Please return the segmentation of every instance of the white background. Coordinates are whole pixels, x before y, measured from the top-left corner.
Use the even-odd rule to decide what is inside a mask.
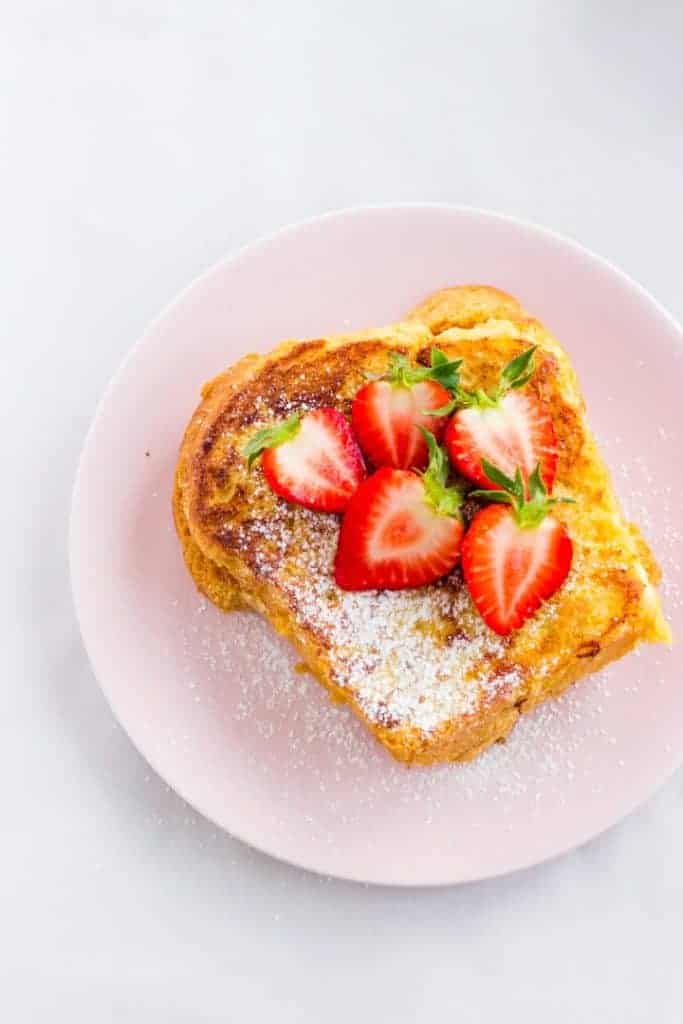
[[[66,536],[70,491],[81,441],[107,379],[153,315],[199,272],[240,245],[289,222],[333,208],[367,202],[423,199],[464,203],[520,215],[574,236],[642,281],[679,319],[683,314],[683,63],[683,8],[677,2],[408,2],[81,2],[4,4],[0,38],[0,329],[2,333],[2,687],[0,691],[0,1013],[6,1022],[144,1022],[420,1020],[563,1022],[679,1022],[683,885],[683,773],[626,822],[572,855],[509,878],[436,892],[371,889],[310,876],[255,853],[202,821],[151,772],[111,717],[83,653],[68,591]]]

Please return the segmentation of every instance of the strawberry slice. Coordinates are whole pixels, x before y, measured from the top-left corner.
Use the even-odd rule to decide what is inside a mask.
[[[458,371],[462,360],[450,361],[437,349],[432,349],[430,367],[412,367],[406,357],[399,353],[391,353],[388,378],[370,382],[358,392],[353,403],[351,416],[353,428],[363,451],[376,467],[383,466],[406,469],[426,467],[428,459],[428,449],[420,428],[428,428],[439,440],[447,423],[447,415],[430,419],[429,412],[451,401],[451,390],[458,385]]]
[[[487,626],[503,637],[521,626],[564,582],[572,563],[573,547],[565,525],[549,513],[551,506],[570,499],[549,499],[537,465],[528,480],[530,496],[527,501],[521,470],[517,469],[513,480],[485,460],[483,464],[490,485],[502,489],[474,491],[469,494],[497,502],[476,512],[462,545],[462,571],[472,599]]]
[[[340,411],[330,408],[323,408],[304,413],[297,412],[280,424],[260,430],[252,437],[243,450],[249,469],[260,455],[265,478],[274,492],[288,501],[314,510],[326,512],[342,512],[366,474],[363,459],[348,422]]]
[[[553,422],[548,408],[531,394],[519,392],[533,374],[534,347],[512,360],[503,370],[499,385],[493,392],[458,390],[449,407],[436,409],[436,416],[459,406],[446,429],[444,440],[454,467],[464,476],[486,489],[493,486],[483,470],[482,458],[499,467],[508,477],[513,477],[518,466],[528,490],[528,480],[539,462],[541,477],[548,492],[552,491],[556,473],[558,450]]]
[[[335,563],[335,580],[340,588],[351,591],[414,588],[433,582],[451,571],[458,559],[464,530],[460,510],[463,498],[459,489],[446,486],[448,463],[445,453],[437,444],[432,434],[425,430],[424,439],[430,455],[428,469],[422,474],[383,466],[360,486],[349,504],[342,523]]]

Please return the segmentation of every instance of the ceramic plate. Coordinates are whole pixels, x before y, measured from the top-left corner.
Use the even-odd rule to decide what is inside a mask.
[[[664,568],[663,600],[676,633],[683,634],[679,524],[683,522],[681,455],[683,348],[677,325],[642,289],[600,258],[549,232],[499,216],[450,206],[405,206],[351,210],[306,222],[237,253],[192,284],[150,328],[109,386],[85,444],[74,496],[71,535],[72,581],[85,644],[104,692],[131,739],[162,777],[203,814],[238,837],[275,856],[319,872],[367,882],[428,885],[483,878],[536,863],[584,842],[629,812],[672,772],[683,756],[683,691],[677,649],[644,648],[522,720],[509,739],[471,764],[411,770],[391,761],[347,710],[332,705],[313,679],[296,671],[297,657],[259,618],[245,613],[222,615],[197,594],[183,564],[171,521],[171,485],[179,440],[204,382],[247,352],[266,350],[283,338],[313,336],[393,322],[430,292],[454,283],[489,282],[515,295],[563,341],[584,386],[590,419],[629,515],[641,524]]]

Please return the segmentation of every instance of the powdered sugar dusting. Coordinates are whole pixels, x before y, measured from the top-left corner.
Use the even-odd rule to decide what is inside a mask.
[[[680,524],[680,514],[675,505],[674,490],[670,481],[653,474],[649,460],[644,454],[625,453],[621,437],[617,436],[600,446],[622,456],[628,454],[627,458],[616,458],[614,470],[615,484],[626,517],[639,525],[648,542],[653,544],[654,552],[662,567],[662,579],[659,588],[665,612],[680,607],[683,599],[680,582],[683,572],[683,535]],[[658,438],[675,450],[681,446],[678,437],[668,433],[661,425],[657,429]]]
[[[295,829],[298,812],[315,842],[336,843],[340,829],[363,827],[390,806],[437,833],[444,821],[452,822],[453,849],[459,846],[462,824],[485,831],[494,820],[503,831],[518,828],[534,816],[547,817],[549,811],[603,792],[606,765],[617,765],[627,787],[640,762],[639,746],[633,744],[627,723],[638,719],[645,743],[670,685],[669,653],[665,648],[636,651],[628,675],[617,664],[579,684],[557,700],[551,700],[521,718],[505,744],[496,744],[471,763],[409,769],[393,761],[348,708],[333,704],[318,683],[301,669],[297,652],[258,615],[245,612],[225,616],[199,597],[194,599],[185,621],[183,641],[185,672],[192,697],[212,720],[218,719],[223,742],[237,744],[250,769],[262,780],[271,779],[289,812],[279,819],[279,828]],[[626,477],[617,470],[617,485],[630,499],[626,509],[636,520],[647,521],[646,507],[657,508],[657,551],[664,573],[663,589],[669,610],[681,604],[677,590],[681,545],[666,482],[647,481],[645,468],[631,459]],[[299,510],[301,526],[318,525],[318,537],[305,556],[305,565],[318,576],[301,613],[319,618],[322,627],[339,640],[346,635],[337,598],[323,583],[330,565],[333,519]],[[344,609],[362,635],[373,633],[369,616],[380,611],[381,594],[344,597]],[[287,548],[281,525],[266,530],[283,563],[268,562],[266,571],[285,571]],[[419,623],[424,612],[425,593],[417,592],[402,609],[403,622]],[[378,676],[359,683],[369,703],[381,692]],[[438,587],[427,601],[428,610],[443,611],[445,598]],[[389,694],[395,708],[407,697],[400,689]],[[463,700],[463,688],[449,700]]]
[[[497,694],[514,690],[521,680],[520,671],[505,661],[505,644],[486,627],[474,610],[464,587],[447,580],[427,587],[401,591],[342,592],[335,584],[332,571],[339,527],[337,519],[278,503],[265,519],[262,515],[241,525],[238,542],[257,573],[276,583],[286,597],[299,626],[324,641],[332,668],[333,683],[353,693],[367,717],[387,726],[409,723],[427,734],[455,716],[472,713]]]
[[[386,802],[409,805],[420,804],[425,825],[459,801],[478,803],[482,797],[507,816],[519,799],[528,804],[530,794],[539,814],[550,799],[563,803],[573,787],[596,773],[596,756],[620,751],[618,736],[610,728],[609,707],[614,697],[634,699],[640,688],[659,685],[646,670],[643,680],[623,690],[614,666],[521,719],[506,743],[496,745],[471,763],[409,769],[391,759],[348,708],[333,704],[318,683],[301,669],[297,654],[260,616],[247,612],[232,613],[228,618],[199,598],[194,612],[187,623],[184,644],[191,687],[202,673],[211,682],[202,684],[202,700],[211,704],[211,714],[226,718],[226,736],[235,729],[255,770],[276,780],[285,801],[295,802],[312,788],[324,794],[326,812],[344,826],[361,820]],[[248,664],[248,671],[237,671],[236,664]]]
[[[495,745],[471,763],[409,769],[393,761],[348,708],[333,704],[318,683],[301,669],[297,652],[258,615],[239,612],[226,617],[200,598],[184,629],[185,672],[194,697],[228,743],[235,744],[258,779],[270,779],[289,811],[278,818],[278,827],[296,829],[298,807],[315,842],[335,842],[340,827],[364,825],[390,804],[427,827],[459,815],[469,828],[487,829],[494,819],[511,830],[518,807],[526,815],[543,815],[587,792],[599,796],[605,764],[618,765],[626,780],[637,768],[627,726],[631,707],[652,707],[653,724],[659,702],[650,694],[668,686],[667,650],[635,652],[641,670],[623,675],[615,665],[521,718],[506,743]],[[441,585],[391,594],[344,594],[335,587],[331,575],[338,520],[277,503],[276,514],[241,522],[237,538],[257,573],[272,577],[293,602],[299,621],[322,636],[337,651],[337,685],[354,688],[367,714],[384,723],[410,721],[426,731],[508,687],[513,692],[521,676],[506,660],[506,644],[469,618],[468,598],[462,588]],[[657,509],[657,553],[664,570],[663,591],[669,608],[680,603],[676,580],[680,575],[680,537],[666,482],[649,481],[646,461],[631,457],[616,480],[628,497],[627,512],[649,532],[647,509]],[[547,661],[537,671],[549,674],[556,666]],[[536,619],[553,619],[551,604]],[[453,844],[457,848],[459,829],[454,823]],[[576,582],[570,577],[564,587],[570,591]],[[258,489],[259,473],[251,479]]]
[[[272,581],[285,598],[298,630],[319,641],[330,667],[331,681],[352,694],[368,719],[389,727],[408,724],[428,735],[449,720],[476,712],[499,696],[513,697],[525,681],[524,672],[513,656],[509,645],[485,626],[473,607],[456,568],[452,578],[416,590],[349,593],[336,588],[332,572],[339,527],[338,519],[277,501],[258,471],[250,475],[248,483],[257,514],[245,516],[238,526],[229,526],[232,541],[256,576]],[[576,535],[573,570],[562,588],[565,598],[579,588],[584,563],[592,564],[594,540]],[[530,644],[551,625],[557,608],[551,601],[529,623]],[[542,677],[557,671],[568,652],[557,649],[554,654],[534,658],[534,674]],[[608,550],[601,541],[600,559],[618,569],[621,565],[621,549]],[[631,461],[635,473],[646,473],[646,462]],[[641,491],[632,485],[631,492],[636,501]],[[652,487],[651,479],[640,486]]]

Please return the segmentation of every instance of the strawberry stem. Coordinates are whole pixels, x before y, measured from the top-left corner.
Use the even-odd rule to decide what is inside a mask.
[[[242,449],[242,453],[247,459],[248,470],[252,467],[253,463],[258,459],[264,450],[278,446],[294,438],[299,431],[302,412],[298,410],[286,420],[256,432]]]
[[[428,502],[435,512],[441,515],[455,517],[461,520],[461,506],[464,500],[462,491],[456,486],[447,486],[450,464],[445,450],[437,444],[435,437],[430,431],[420,427],[421,432],[427,444],[429,452],[429,462],[427,468],[420,474],[425,488],[425,495]]]
[[[448,390],[455,391],[459,388],[459,370],[463,360],[459,359],[450,361],[444,353],[436,348],[432,348],[430,355],[430,366],[413,366],[404,354],[397,352],[392,352],[389,357],[390,363],[387,378],[393,386],[410,388],[415,384],[427,380],[434,380],[438,382]]]
[[[435,416],[442,416],[449,415],[459,408],[475,407],[482,409],[491,409],[497,407],[501,399],[509,390],[521,388],[530,380],[534,373],[533,357],[537,346],[533,346],[510,361],[502,370],[498,386],[490,392],[479,389],[469,391],[460,387],[459,380],[450,389],[455,395],[450,402],[435,410],[424,411],[424,415]]]
[[[499,468],[482,458],[482,467],[489,480],[500,488],[499,490],[470,490],[468,497],[478,497],[494,502],[511,504],[518,524],[521,528],[537,528],[554,505],[561,503],[575,503],[573,499],[565,498],[549,498],[540,473],[540,463],[537,464],[528,481],[529,499],[525,498],[524,482],[519,465],[516,469],[514,478],[510,478]]]

